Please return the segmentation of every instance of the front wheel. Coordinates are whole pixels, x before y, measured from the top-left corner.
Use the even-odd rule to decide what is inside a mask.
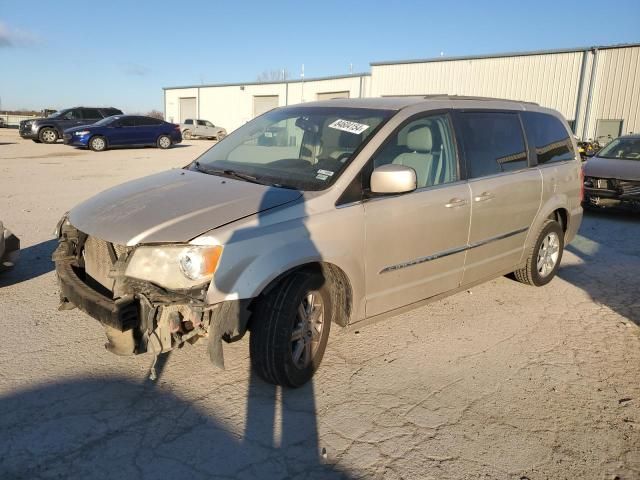
[[[39,131],[39,140],[44,143],[50,144],[55,143],[58,139],[58,134],[55,129],[47,127],[44,128]]]
[[[94,151],[96,152],[100,152],[106,150],[107,146],[106,141],[103,137],[97,136],[90,138],[89,144],[89,148]]]
[[[171,139],[169,136],[165,135],[161,135],[157,140],[157,144],[158,148],[163,149],[167,149],[171,147],[172,143]]]
[[[192,134],[190,130],[184,130],[182,133],[183,138],[186,140],[191,140],[192,138]]]
[[[293,387],[301,386],[311,379],[321,362],[328,340],[333,312],[332,298],[329,285],[321,273],[308,271],[298,271],[290,275],[261,299],[253,315],[250,338],[250,354],[252,366],[258,375],[268,382],[278,385]]]
[[[564,237],[562,228],[558,222],[554,220],[548,219],[544,224],[533,247],[529,251],[525,267],[521,269],[514,271],[515,278],[520,282],[534,286],[542,286],[550,282],[556,274],[560,264],[563,252],[564,244]]]

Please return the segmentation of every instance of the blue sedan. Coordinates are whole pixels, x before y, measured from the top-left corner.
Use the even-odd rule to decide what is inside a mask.
[[[129,115],[115,115],[105,118],[97,123],[72,128],[64,131],[63,139],[65,144],[80,147],[87,147],[95,151],[103,151],[112,147],[135,146],[156,146],[162,149],[166,149],[182,141],[182,137],[179,125],[174,124],[150,117]]]

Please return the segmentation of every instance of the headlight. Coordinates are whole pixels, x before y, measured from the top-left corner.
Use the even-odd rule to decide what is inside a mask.
[[[68,219],[68,213],[70,212],[66,212],[61,218],[58,222],[53,233],[54,238],[60,238],[62,233],[62,230],[63,226],[67,226],[71,224],[70,223]]]
[[[143,246],[136,248],[127,266],[125,275],[130,277],[148,281],[166,288],[182,290],[192,288],[211,280],[216,270],[223,250],[223,246],[171,245],[163,246]]]
[[[78,131],[74,132],[74,135],[79,136],[87,135],[91,132],[87,130],[82,130],[84,131]]]

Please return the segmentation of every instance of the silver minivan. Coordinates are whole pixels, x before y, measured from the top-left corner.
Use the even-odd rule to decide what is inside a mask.
[[[389,316],[508,273],[529,285],[542,286],[555,277],[565,244],[573,238],[582,220],[580,158],[566,122],[558,112],[531,103],[442,95],[438,96],[331,100],[274,109],[245,124],[186,166],[125,183],[92,197],[65,214],[58,226],[59,245],[54,255],[60,289],[61,309],[78,307],[105,325],[109,351],[123,355],[165,352],[206,337],[211,362],[223,367],[223,342],[237,341],[248,331],[252,366],[267,382],[296,387],[308,381],[320,364],[333,322],[342,327]]]

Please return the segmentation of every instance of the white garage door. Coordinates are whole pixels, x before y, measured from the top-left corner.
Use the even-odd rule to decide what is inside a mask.
[[[317,100],[328,100],[338,98],[350,98],[350,92],[348,91],[340,91],[336,92],[317,93]]]
[[[273,96],[254,96],[254,117],[258,116],[274,108],[278,107],[279,103],[279,98],[278,94]]]
[[[180,123],[184,123],[185,119],[197,119],[197,112],[196,97],[181,97],[180,100]]]

